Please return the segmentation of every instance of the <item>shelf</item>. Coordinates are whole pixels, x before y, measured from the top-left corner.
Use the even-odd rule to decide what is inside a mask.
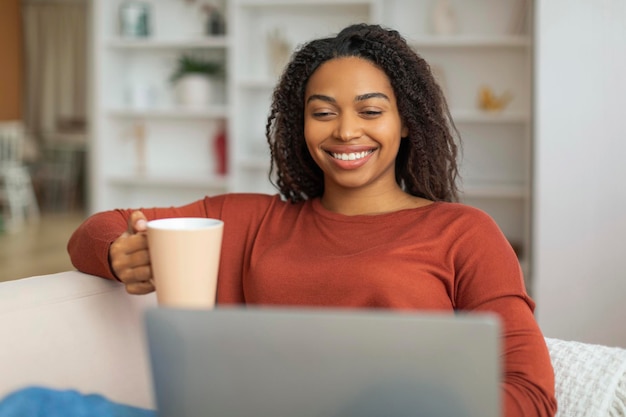
[[[242,79],[237,82],[238,87],[247,89],[268,90],[272,90],[276,85],[279,79],[272,79],[266,78],[268,79]]]
[[[106,45],[111,48],[118,49],[178,49],[201,48],[227,48],[229,45],[229,38],[226,36],[209,36],[189,39],[163,39],[153,38],[139,39],[117,38],[111,38],[106,41]]]
[[[496,124],[505,123],[527,123],[530,121],[530,117],[524,113],[504,111],[500,112],[491,112],[476,110],[451,110],[452,118],[455,123],[492,123]]]
[[[167,108],[136,109],[124,108],[111,109],[107,111],[110,116],[120,118],[147,118],[190,119],[211,120],[209,119],[227,118],[230,114],[227,106],[213,106],[206,108],[179,108],[175,107]]]
[[[372,4],[372,0],[239,0],[239,6],[244,7],[266,7],[289,6],[335,6],[368,5]]]
[[[447,36],[441,35],[439,36],[422,36],[407,40],[410,45],[415,48],[466,48],[470,47],[477,48],[528,48],[531,44],[530,39],[526,36],[506,35],[494,36],[472,35],[453,35]]]
[[[529,194],[527,186],[522,184],[511,184],[489,183],[471,183],[460,187],[462,188],[461,195],[466,198],[491,198],[522,199],[527,198]]]
[[[219,189],[227,190],[229,182],[228,176],[211,175],[204,173],[200,173],[196,175],[179,175],[175,176],[151,175],[144,175],[110,176],[107,181],[113,185],[131,187],[174,187],[178,188]]]

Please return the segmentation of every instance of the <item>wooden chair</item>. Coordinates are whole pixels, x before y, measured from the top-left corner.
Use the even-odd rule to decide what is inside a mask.
[[[23,162],[24,130],[23,124],[17,120],[8,122],[0,122],[0,205],[5,227],[8,231],[18,230],[24,223],[27,217],[34,220],[39,220],[39,209],[29,171]]]

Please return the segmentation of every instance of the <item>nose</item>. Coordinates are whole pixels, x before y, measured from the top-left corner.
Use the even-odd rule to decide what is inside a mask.
[[[349,141],[361,137],[363,133],[361,122],[361,120],[358,116],[354,115],[347,115],[345,114],[337,119],[337,125],[335,131],[335,137],[343,141]]]

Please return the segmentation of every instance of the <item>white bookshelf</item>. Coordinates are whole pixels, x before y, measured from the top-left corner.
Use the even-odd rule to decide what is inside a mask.
[[[226,12],[227,35],[210,37],[202,35],[202,17],[193,6],[182,0],[148,0],[154,11],[153,36],[147,39],[120,39],[116,24],[120,0],[93,0],[94,35],[93,152],[91,210],[150,205],[172,205],[215,193],[232,191],[277,192],[268,181],[269,157],[265,136],[265,126],[272,92],[277,80],[268,57],[267,38],[269,33],[278,29],[293,48],[310,39],[335,33],[348,24],[360,22],[378,23],[399,30],[411,45],[443,76],[442,81],[454,121],[463,139],[461,170],[463,181],[463,201],[483,209],[494,217],[509,239],[521,250],[523,267],[530,265],[530,228],[532,100],[532,57],[533,42],[528,23],[519,30],[511,30],[522,0],[450,0],[457,18],[458,30],[452,35],[435,35],[430,24],[433,0],[222,0],[220,4]],[[228,70],[226,83],[218,101],[203,109],[183,109],[174,104],[167,80],[174,61],[182,51],[201,51],[226,62]],[[136,109],[124,104],[123,86],[137,80],[157,86],[158,98],[152,107]],[[227,176],[216,176],[211,140],[220,119],[228,122],[229,172]],[[502,112],[485,112],[476,107],[478,91],[486,84],[498,94],[508,90],[514,97]],[[140,123],[146,128],[145,165],[144,170],[137,170],[136,145],[126,134]]]
[[[182,204],[205,195],[229,190],[229,177],[215,174],[216,163],[212,140],[222,120],[227,120],[231,114],[225,82],[216,83],[210,105],[200,108],[187,108],[177,104],[174,87],[169,81],[177,60],[184,53],[201,54],[211,59],[223,61],[227,67],[231,41],[228,35],[206,35],[205,30],[205,17],[197,5],[177,0],[145,0],[150,6],[151,35],[144,38],[128,38],[120,36],[119,23],[119,10],[123,0],[93,0],[92,15],[93,26],[92,41],[93,48],[92,145],[90,192],[90,212],[120,207]],[[128,100],[132,89],[140,89],[147,98],[139,105]],[[222,11],[226,12],[226,4],[221,2]]]

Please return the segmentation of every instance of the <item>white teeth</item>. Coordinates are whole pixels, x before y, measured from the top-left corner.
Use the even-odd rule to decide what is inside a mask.
[[[347,160],[355,160],[363,158],[368,155],[371,151],[362,151],[364,152],[348,153],[331,153],[334,158],[346,161]]]

